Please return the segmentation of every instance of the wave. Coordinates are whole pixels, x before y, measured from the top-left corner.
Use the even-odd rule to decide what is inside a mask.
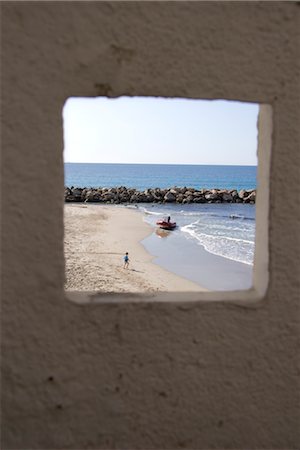
[[[229,215],[229,218],[232,219],[236,219],[247,220],[254,221],[256,220],[255,217],[251,217],[239,215],[230,214],[232,215]],[[226,217],[228,216],[223,216]]]
[[[166,213],[162,214],[161,212],[151,211],[150,211],[143,207],[139,207],[139,209],[141,209],[145,215],[151,215],[158,216],[167,215]]]
[[[215,255],[219,256],[235,261],[241,262],[249,265],[253,265],[254,242],[244,239],[239,238],[235,238],[228,236],[223,236],[211,235],[203,233],[197,233],[194,228],[190,224],[180,228],[182,232],[187,233],[193,238],[197,240],[198,243],[204,247],[206,251]]]
[[[253,217],[237,214],[219,214],[211,212],[203,212],[195,211],[187,212],[181,209],[180,214],[184,216],[209,217],[213,217],[228,218],[233,220],[235,219],[256,221],[255,217]]]
[[[210,238],[215,239],[224,240],[224,239],[232,241],[241,242],[249,244],[254,244],[254,242],[252,241],[247,240],[239,238],[230,237],[230,236],[206,234],[207,233],[195,233],[197,232],[193,230],[195,229],[191,229],[191,225],[187,225],[180,228],[180,230],[184,232],[189,232],[187,233],[193,234],[194,237],[199,238],[203,237],[206,238]]]
[[[229,224],[225,222],[224,223],[216,222],[218,223],[208,222],[202,222],[199,220],[197,220],[193,222],[182,227],[190,227],[198,230],[200,226],[201,232],[209,227],[209,230],[215,230],[219,232],[228,232],[232,233],[236,232],[238,233],[242,231],[247,231],[248,234],[252,234],[254,230],[251,226],[244,225],[242,229],[240,227],[236,226],[229,226]]]
[[[124,204],[126,205],[121,205],[128,209],[138,209],[138,206],[134,205],[130,205]],[[118,206],[120,206],[119,204]]]

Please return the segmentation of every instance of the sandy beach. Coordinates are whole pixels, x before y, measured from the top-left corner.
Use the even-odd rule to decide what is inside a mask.
[[[144,222],[142,214],[134,209],[104,205],[66,204],[64,208],[65,219],[65,248],[66,280],[65,289],[69,291],[92,291],[112,293],[122,293],[126,292],[137,293],[175,292],[202,291],[207,291],[197,284],[173,273],[152,262],[154,258],[144,247],[140,242],[146,237],[153,233],[153,228]],[[123,256],[127,250],[129,254],[130,262],[128,270],[123,268]]]

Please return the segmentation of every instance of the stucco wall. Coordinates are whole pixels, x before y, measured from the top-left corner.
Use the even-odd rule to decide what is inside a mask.
[[[299,195],[299,2],[180,2],[64,2],[1,2],[2,54],[1,85],[2,107],[2,409],[2,449],[241,449],[299,449],[299,391],[297,383],[297,342],[299,311],[299,211],[295,206]],[[271,104],[273,108],[273,135],[270,188],[270,281],[266,297],[258,303],[208,302],[128,303],[77,305],[64,298],[63,213],[62,106],[69,96],[142,95],[233,99]]]

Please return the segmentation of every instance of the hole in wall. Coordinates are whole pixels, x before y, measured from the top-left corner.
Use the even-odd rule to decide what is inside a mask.
[[[255,250],[256,191],[257,185],[257,120],[259,105],[232,101],[121,97],[117,99],[97,98],[69,98],[64,106],[65,220],[66,290],[114,293],[169,291],[199,292],[249,290],[253,285],[253,269]],[[168,217],[177,227],[168,231]],[[129,252],[129,266],[123,259]],[[165,218],[167,223],[156,225]]]

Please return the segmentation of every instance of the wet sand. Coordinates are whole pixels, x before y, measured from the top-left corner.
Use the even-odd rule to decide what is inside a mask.
[[[196,283],[209,290],[219,291],[246,290],[252,287],[253,266],[235,261],[219,256],[213,254],[205,250],[203,246],[198,244],[193,240],[188,239],[181,234],[173,232],[165,232],[156,230],[156,232],[145,238],[142,242],[149,253],[155,255],[154,262],[162,267],[167,269]]]

